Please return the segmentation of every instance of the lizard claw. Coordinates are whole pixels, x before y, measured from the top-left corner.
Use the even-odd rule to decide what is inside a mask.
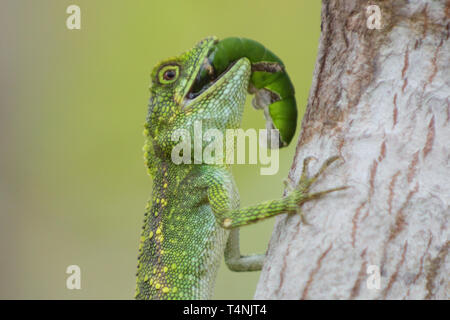
[[[287,189],[288,193],[291,193],[295,188],[295,186],[291,179],[288,177],[283,180],[284,186],[285,184],[285,189]]]
[[[297,207],[296,212],[299,216],[302,224],[306,225],[310,225],[310,224],[307,220],[302,209],[300,208],[302,207]]]
[[[311,160],[316,160],[317,162],[317,158],[316,158],[312,156],[307,156],[309,157],[304,158],[303,163],[303,165],[301,177],[300,181],[304,180],[308,178],[308,167]]]
[[[308,166],[309,162],[313,159],[317,159],[313,157],[306,157],[303,162],[303,165],[301,177],[297,187],[293,188],[293,190],[288,194],[291,198],[290,207],[296,206],[295,210],[291,210],[290,212],[295,212],[299,215],[302,222],[307,225],[309,224],[306,220],[303,212],[300,207],[303,203],[311,200],[320,198],[325,195],[332,192],[343,190],[348,188],[348,186],[342,186],[321,191],[314,193],[309,193],[310,188],[313,183],[319,178],[328,167],[337,160],[342,158],[339,156],[334,156],[329,158],[325,161],[317,172],[311,177],[308,176]],[[285,181],[285,185],[288,190],[293,187],[289,185],[289,181]]]

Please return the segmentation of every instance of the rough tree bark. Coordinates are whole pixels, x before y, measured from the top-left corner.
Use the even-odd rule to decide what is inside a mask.
[[[303,160],[306,156],[314,156],[319,160],[310,164],[310,172],[314,172],[324,160],[333,155],[340,155],[344,160],[329,168],[314,187],[316,191],[342,185],[350,185],[350,189],[331,194],[322,199],[305,204],[302,208],[310,225],[303,225],[297,215],[282,215],[277,220],[255,297],[259,299],[448,299],[450,288],[449,276],[450,266],[448,221],[450,216],[450,105],[449,97],[450,65],[449,27],[450,1],[416,0],[402,1],[324,0],[322,8],[322,31],[313,81],[296,154],[289,177],[294,183],[298,182]],[[372,4],[378,5],[381,10],[381,29],[368,29],[366,7]],[[368,286],[370,266],[379,267],[381,277],[379,289]]]

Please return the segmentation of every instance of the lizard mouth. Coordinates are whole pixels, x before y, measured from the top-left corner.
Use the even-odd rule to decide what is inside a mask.
[[[212,53],[215,48],[211,48],[209,53],[204,59],[200,68],[197,73],[196,77],[185,97],[188,103],[197,98],[203,95],[210,88],[221,78],[227,74],[230,69],[234,66],[237,61],[232,62],[228,66],[224,71],[219,74],[215,69],[212,63],[211,51]]]

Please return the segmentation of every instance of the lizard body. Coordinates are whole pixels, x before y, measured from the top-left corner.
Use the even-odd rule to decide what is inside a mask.
[[[239,250],[238,227],[282,213],[300,212],[299,204],[345,187],[341,187],[313,194],[308,193],[310,186],[317,178],[336,158],[328,159],[319,172],[311,178],[307,177],[305,160],[302,178],[298,186],[285,197],[245,208],[239,210],[239,195],[233,178],[227,165],[202,163],[198,164],[175,164],[170,157],[177,141],[172,141],[172,135],[178,128],[192,130],[195,121],[201,121],[204,130],[210,128],[223,132],[230,128],[239,128],[252,73],[252,63],[245,56],[233,62],[223,74],[198,93],[193,93],[192,89],[211,50],[218,41],[212,37],[199,42],[195,47],[179,56],[165,60],[157,65],[152,72],[152,82],[148,116],[144,130],[147,140],[144,147],[146,163],[150,174],[153,178],[153,192],[146,208],[139,249],[136,294],[136,299],[206,299],[212,296],[216,275],[223,255],[229,268],[236,271],[261,270],[264,255],[241,256]]]

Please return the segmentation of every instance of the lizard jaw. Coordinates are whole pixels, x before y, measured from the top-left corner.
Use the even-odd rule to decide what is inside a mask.
[[[197,77],[199,73],[202,68],[202,63],[205,59],[211,52],[218,41],[217,37],[211,36],[213,37],[208,37],[199,42],[193,49],[185,53],[186,57],[184,59],[192,61],[187,66],[188,74],[185,79],[181,79],[182,81],[178,87],[175,91],[174,102],[182,107],[184,105],[184,101],[189,93],[196,82]]]
[[[194,89],[200,80],[198,76],[200,73],[201,69],[197,70],[196,79],[192,84],[189,90],[185,96],[182,105],[183,109],[184,109],[207,96],[213,92],[216,88],[234,73],[234,67],[238,65],[239,60],[232,62],[223,73],[216,77],[214,77],[214,69],[212,65],[206,57],[203,63],[202,68],[206,69],[211,77],[211,81],[205,84],[201,87],[199,91],[194,91]]]

